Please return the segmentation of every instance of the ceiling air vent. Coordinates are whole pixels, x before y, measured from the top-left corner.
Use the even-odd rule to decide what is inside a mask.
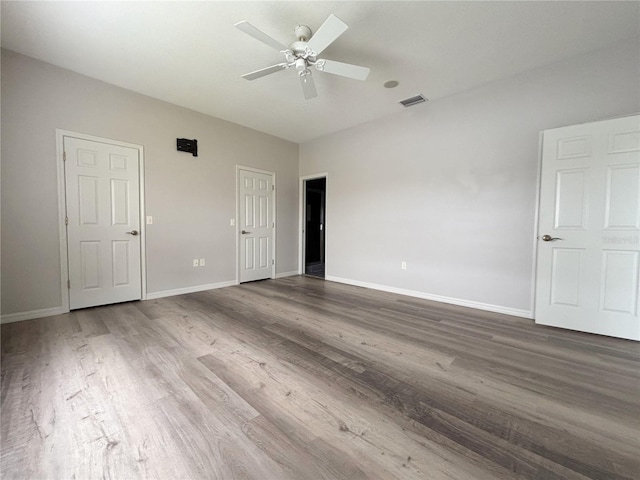
[[[419,94],[419,95],[414,96],[400,101],[399,103],[403,105],[404,107],[408,107],[421,103],[426,102],[427,100],[423,95]]]

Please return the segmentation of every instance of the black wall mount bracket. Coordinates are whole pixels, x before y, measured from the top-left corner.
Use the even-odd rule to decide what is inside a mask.
[[[177,138],[177,150],[183,152],[192,153],[194,157],[197,157],[197,140],[193,139]]]

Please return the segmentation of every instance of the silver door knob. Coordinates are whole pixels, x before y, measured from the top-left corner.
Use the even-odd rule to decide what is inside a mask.
[[[546,234],[541,237],[541,239],[546,242],[552,241],[561,240],[563,239],[556,237],[551,237],[550,235]]]
[[[243,234],[247,234],[251,233],[251,232],[243,230],[240,232]]]
[[[136,236],[140,233],[136,230],[132,230],[131,232],[126,232],[124,233],[129,234],[133,236]]]

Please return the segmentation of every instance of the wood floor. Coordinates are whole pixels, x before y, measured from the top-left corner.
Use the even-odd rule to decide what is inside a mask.
[[[2,436],[1,475],[3,479],[278,479],[601,479],[640,479],[640,349],[637,343],[537,326],[527,320],[436,303],[303,277],[290,277],[188,295],[82,310],[65,315],[2,326]]]

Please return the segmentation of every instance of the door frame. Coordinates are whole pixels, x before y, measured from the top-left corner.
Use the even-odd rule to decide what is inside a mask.
[[[328,176],[328,172],[323,172],[299,177],[299,197],[300,201],[299,206],[299,231],[298,274],[304,274],[305,266],[305,248],[306,244],[304,231],[306,223],[306,190],[305,185],[307,180],[312,180],[324,178],[326,182],[325,187],[325,201],[324,220],[325,230],[324,228],[325,240],[324,245],[325,253],[324,257],[325,261],[325,279],[326,276],[328,260],[327,255],[327,249],[328,239],[326,227],[327,221],[327,206]]]
[[[540,131],[538,135],[538,153],[537,160],[536,183],[535,200],[534,217],[533,236],[532,274],[531,273],[532,282],[530,292],[530,318],[535,321],[536,315],[536,305],[537,283],[538,277],[537,266],[539,250],[539,224],[542,178],[543,143],[544,141],[544,131]]]
[[[58,213],[60,256],[60,281],[62,310],[67,314],[70,310],[70,294],[67,284],[70,278],[68,259],[68,241],[65,221],[67,204],[66,199],[66,192],[64,160],[64,137],[68,137],[131,148],[137,150],[139,158],[138,171],[139,176],[140,244],[141,292],[141,300],[147,300],[146,239],[146,229],[144,175],[144,147],[140,145],[62,129],[56,129],[56,152],[58,191]]]
[[[243,170],[261,174],[270,175],[272,179],[271,201],[273,209],[272,250],[271,280],[276,278],[276,266],[277,260],[276,256],[277,224],[276,191],[277,191],[276,180],[276,173],[271,171],[264,170],[237,164],[236,167],[236,196],[235,233],[236,239],[235,243],[236,247],[236,275],[235,284],[239,286],[240,282],[241,259],[240,254],[241,249],[240,246],[241,237],[240,232],[240,207],[241,203],[240,194],[240,170]]]

